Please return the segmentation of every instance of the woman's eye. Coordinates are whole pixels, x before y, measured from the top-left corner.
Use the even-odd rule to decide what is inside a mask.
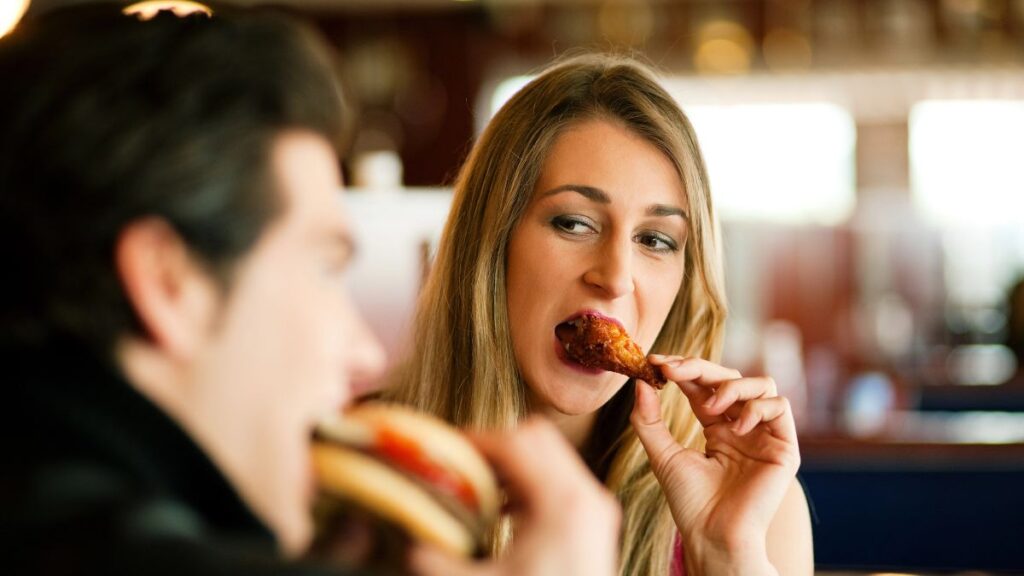
[[[589,231],[593,231],[594,227],[587,221],[579,217],[565,216],[557,216],[551,220],[552,226],[561,231],[571,234],[584,234]]]
[[[678,250],[678,246],[676,242],[669,237],[663,234],[655,232],[645,232],[637,235],[637,241],[642,245],[656,252],[674,252]]]

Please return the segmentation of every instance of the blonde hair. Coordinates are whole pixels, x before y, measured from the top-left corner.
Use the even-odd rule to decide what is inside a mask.
[[[460,426],[478,429],[511,429],[527,414],[526,389],[513,356],[506,297],[506,255],[511,234],[529,202],[551,143],[571,124],[597,118],[615,121],[654,144],[675,164],[684,187],[690,224],[684,281],[651,352],[719,359],[726,308],[722,278],[719,232],[713,212],[706,171],[691,124],[649,69],[630,58],[589,53],[555,63],[510,99],[489,124],[471,152],[457,179],[451,210],[434,263],[419,302],[411,356],[397,372],[389,397],[441,416]],[[676,531],[661,488],[653,475],[641,444],[626,420],[633,401],[630,393],[626,402],[612,401],[620,415],[607,415],[603,408],[594,429],[611,416],[620,428],[599,451],[610,458],[603,480],[623,505],[622,575],[667,575]],[[703,450],[702,430],[680,390],[669,385],[661,393],[663,417],[672,434],[684,445]],[[496,553],[501,551],[507,542],[507,530],[493,540]]]

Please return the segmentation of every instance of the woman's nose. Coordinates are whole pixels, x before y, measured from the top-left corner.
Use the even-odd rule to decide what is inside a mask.
[[[583,279],[586,284],[601,292],[603,296],[613,299],[632,293],[635,287],[632,265],[633,252],[631,239],[609,238],[595,251],[592,261],[584,274]]]

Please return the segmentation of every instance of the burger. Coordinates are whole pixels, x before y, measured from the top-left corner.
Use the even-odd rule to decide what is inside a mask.
[[[496,480],[490,466],[462,433],[437,418],[396,405],[363,404],[318,425],[312,447],[312,459],[319,492],[314,512],[317,526],[316,551],[344,564],[386,572],[400,570],[409,544],[415,541],[429,544],[451,554],[466,557],[482,555],[485,542],[498,517],[500,502]]]

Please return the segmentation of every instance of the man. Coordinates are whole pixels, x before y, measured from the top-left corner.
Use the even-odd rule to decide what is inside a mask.
[[[331,574],[331,567],[296,561],[311,541],[309,441],[312,425],[321,415],[350,403],[353,387],[380,374],[383,354],[345,295],[344,272],[355,248],[336,192],[341,186],[335,147],[342,124],[341,97],[324,49],[303,27],[272,16],[244,13],[137,21],[106,7],[89,7],[27,25],[0,44],[0,247],[9,272],[0,310],[0,349],[6,371],[2,447],[8,471],[0,485],[0,509],[5,565],[16,573],[75,574]],[[618,511],[549,426],[535,422],[514,435],[481,438],[480,445],[509,484],[520,527],[515,550],[500,562],[467,565],[425,549],[415,551],[412,566],[421,573],[609,574],[614,568]]]

